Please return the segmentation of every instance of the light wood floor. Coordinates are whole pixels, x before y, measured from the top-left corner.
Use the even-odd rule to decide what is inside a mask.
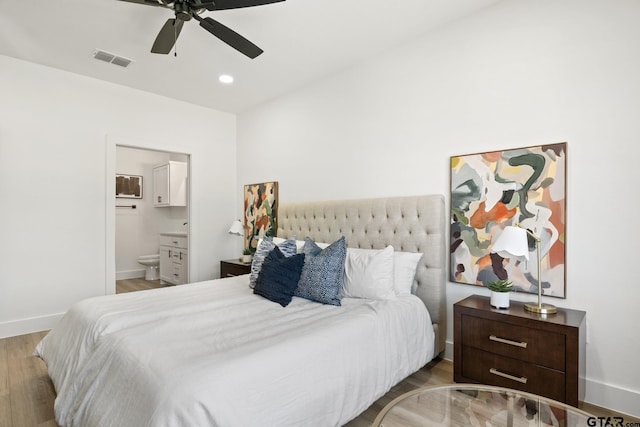
[[[55,392],[52,382],[49,378],[45,364],[38,358],[32,355],[34,349],[38,342],[46,335],[47,330],[30,334],[0,339],[0,427],[57,427],[54,417],[53,407]],[[350,427],[370,427],[377,414],[385,405],[399,395],[416,388],[429,385],[448,384],[453,382],[453,367],[450,361],[437,359],[404,380],[393,388],[359,416],[345,426]],[[625,423],[640,423],[640,419],[619,414],[587,403],[581,405],[582,409],[597,416],[623,416]],[[163,286],[140,282],[132,283],[140,279],[129,279],[119,292],[126,292],[147,286],[147,288]]]
[[[47,331],[20,336],[0,339],[0,427],[25,427],[30,426],[57,427],[54,417],[53,406],[55,395],[53,384],[49,378],[45,364],[39,359],[32,355],[34,349],[38,342],[46,335]]]
[[[122,293],[145,290],[164,287],[169,285],[160,284],[160,280],[148,281],[143,279],[137,278],[132,279],[125,279],[116,281],[116,294]]]

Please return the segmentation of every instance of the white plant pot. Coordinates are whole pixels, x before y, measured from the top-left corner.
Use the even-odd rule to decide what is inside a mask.
[[[242,262],[247,264],[252,262],[253,255],[241,255],[240,260]]]
[[[500,309],[504,309],[509,308],[510,303],[509,292],[497,292],[491,291],[491,297],[490,302],[491,306]]]

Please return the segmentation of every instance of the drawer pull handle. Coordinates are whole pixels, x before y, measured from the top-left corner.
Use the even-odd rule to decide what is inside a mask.
[[[527,383],[527,378],[525,377],[518,377],[508,374],[501,372],[494,368],[489,369],[490,373],[496,375],[509,379],[525,384]]]
[[[490,335],[489,338],[490,340],[498,342],[524,348],[528,347],[526,342],[519,342],[506,339],[498,337],[494,335]]]

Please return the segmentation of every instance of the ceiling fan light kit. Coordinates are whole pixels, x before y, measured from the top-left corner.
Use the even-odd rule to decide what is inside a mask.
[[[167,8],[173,10],[175,18],[169,18],[159,32],[150,52],[160,54],[168,54],[173,48],[182,28],[184,22],[196,19],[201,27],[225,43],[252,59],[260,55],[264,51],[244,37],[217,21],[209,17],[202,18],[200,14],[206,11],[226,10],[265,5],[280,2],[284,0],[173,0],[119,0],[134,3]]]

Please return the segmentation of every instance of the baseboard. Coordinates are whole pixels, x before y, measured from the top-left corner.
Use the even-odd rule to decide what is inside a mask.
[[[30,318],[7,322],[0,323],[0,339],[3,338],[21,335],[52,329],[62,317],[64,313]]]
[[[586,378],[585,402],[605,408],[618,413],[640,418],[640,409],[638,405],[640,401],[640,392]]]
[[[453,342],[449,341],[445,341],[445,347],[444,356],[443,358],[452,362],[453,362],[454,349]]]
[[[145,276],[145,269],[140,269],[142,270],[132,270],[120,271],[116,272],[116,280],[130,279],[137,278],[144,278]]]
[[[593,380],[587,378],[585,386],[585,402],[617,412],[635,417],[640,417],[640,408],[638,408],[638,402],[640,402],[640,392]],[[454,347],[452,341],[446,341],[445,346],[444,358],[453,362]]]

